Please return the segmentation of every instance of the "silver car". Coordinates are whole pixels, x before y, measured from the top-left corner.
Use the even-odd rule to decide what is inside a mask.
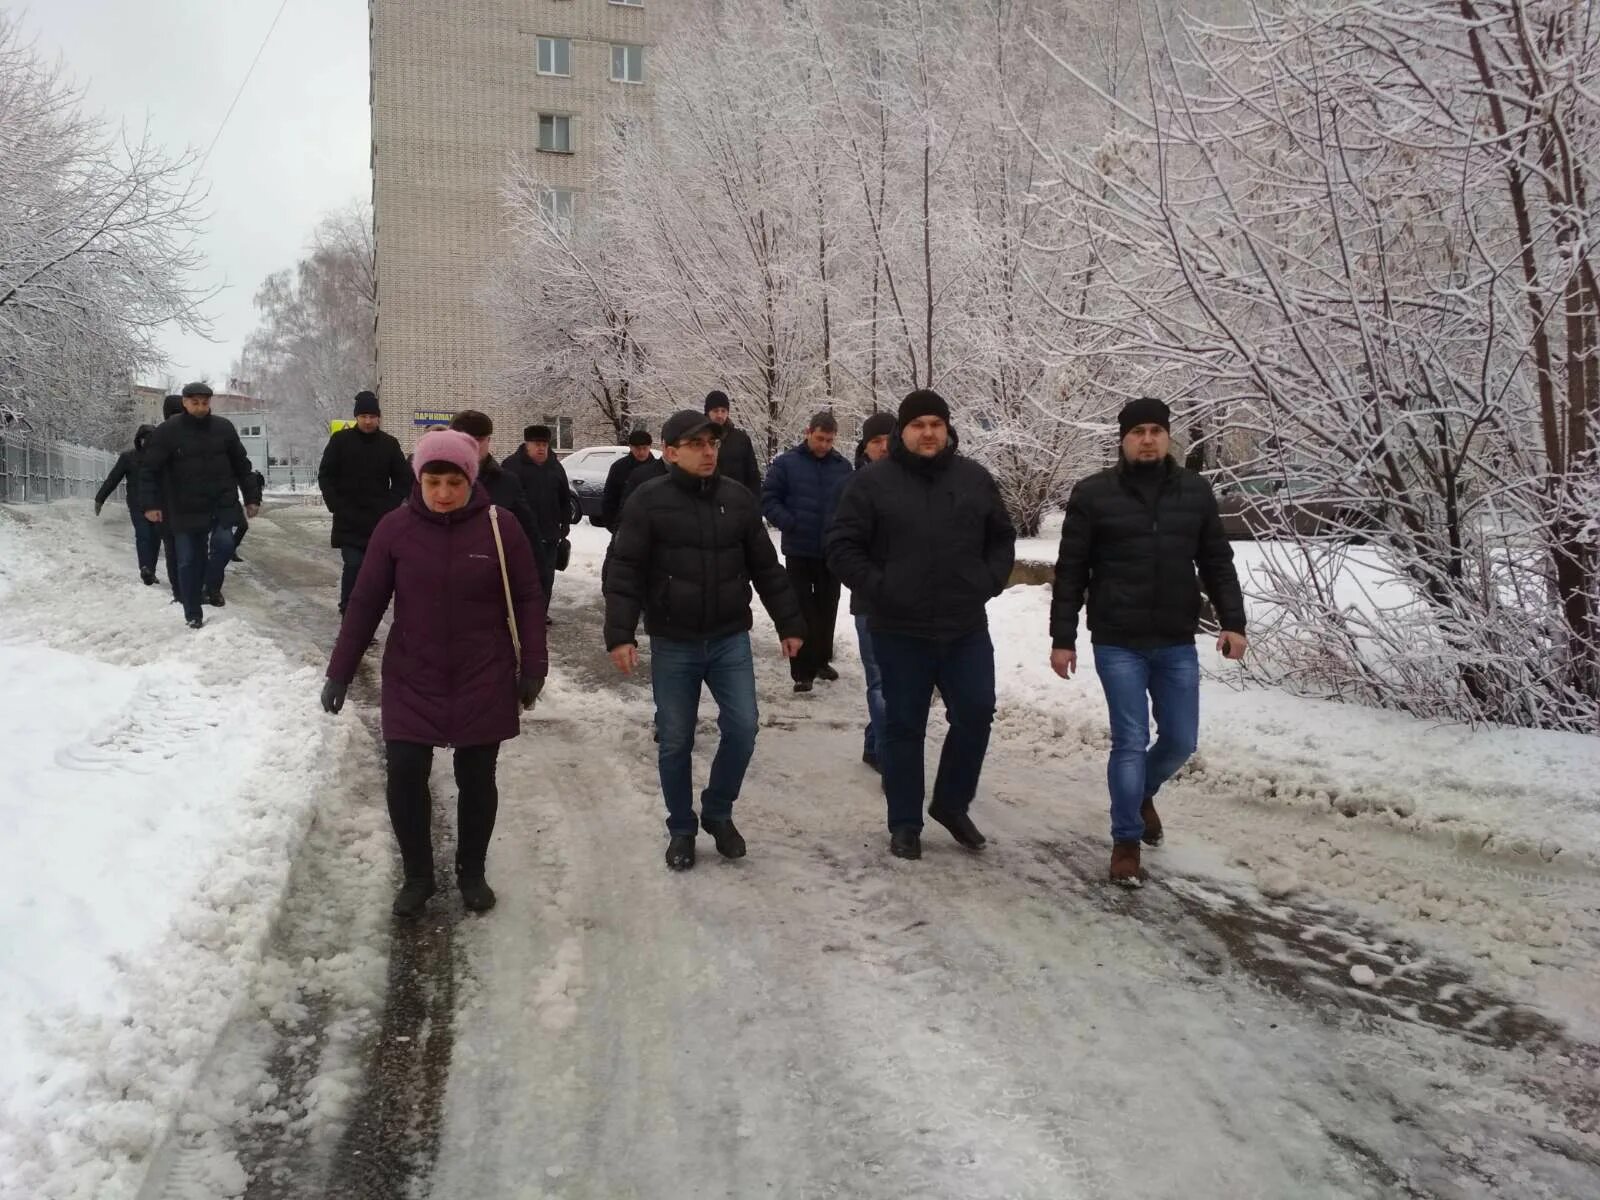
[[[630,453],[628,446],[604,445],[575,449],[563,461],[577,510],[574,521],[586,515],[594,524],[601,512],[604,485],[611,466],[620,458]],[[658,453],[653,450],[652,455],[659,458]]]

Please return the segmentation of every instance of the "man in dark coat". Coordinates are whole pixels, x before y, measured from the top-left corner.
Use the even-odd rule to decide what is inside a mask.
[[[1015,531],[993,478],[984,467],[957,453],[947,403],[931,389],[908,394],[898,410],[899,441],[892,444],[888,459],[856,474],[844,490],[828,536],[829,565],[864,605],[884,690],[885,728],[878,747],[888,811],[891,854],[905,859],[920,859],[926,725],[935,687],[944,699],[950,723],[927,813],[970,850],[982,849],[986,841],[968,816],[986,753],[995,706],[994,658],[985,605],[1006,587],[1013,564]]]
[[[491,447],[493,430],[492,419],[485,413],[471,409],[458,412],[449,425],[450,430],[466,433],[477,441],[481,459],[477,477],[477,487],[487,494],[491,503],[513,515],[527,538],[534,556],[542,586],[546,571],[547,551],[540,536],[536,518],[519,477],[516,473],[504,469],[493,456]],[[541,592],[545,599],[548,605],[548,592]]]
[[[648,430],[636,429],[628,437],[629,454],[618,458],[609,469],[602,495],[601,526],[614,532],[618,525],[626,488],[636,474],[643,474],[645,479],[666,473],[666,465],[652,454],[652,437]]]
[[[716,474],[719,428],[701,414],[686,409],[668,419],[661,434],[670,474],[644,484],[624,506],[604,584],[606,649],[624,674],[638,667],[636,627],[642,614],[650,637],[660,780],[668,813],[667,867],[680,871],[694,866],[696,829],[703,825],[724,857],[743,857],[746,846],[731,817],[754,747],[759,717],[750,639],[752,583],[773,620],[787,658],[799,652],[804,631],[799,606],[763,524],[754,494]],[[718,706],[719,743],[697,820],[693,801],[692,756],[702,684],[709,689]]]
[[[338,611],[345,612],[372,534],[382,517],[405,502],[413,486],[412,472],[398,440],[381,430],[381,410],[376,394],[364,390],[355,396],[353,414],[356,426],[332,433],[321,459],[317,479],[325,504],[333,518],[331,545],[340,551],[343,565]]]
[[[1202,476],[1177,464],[1170,456],[1170,411],[1160,399],[1142,398],[1129,402],[1118,415],[1121,443],[1117,466],[1080,480],[1069,497],[1056,566],[1051,618],[1052,667],[1064,680],[1076,673],[1078,618],[1086,598],[1096,669],[1106,695],[1112,738],[1108,776],[1113,844],[1110,877],[1119,886],[1138,887],[1146,875],[1140,863],[1140,844],[1159,846],[1164,832],[1153,801],[1157,791],[1195,751],[1199,733],[1199,668],[1195,640],[1199,627],[1202,582],[1220,621],[1217,649],[1228,659],[1242,659],[1247,647],[1244,601],[1212,487]],[[1149,715],[1153,703],[1159,730],[1153,747],[1149,740]]]
[[[864,730],[862,762],[881,774],[879,741],[884,737],[885,719],[882,677],[873,647],[866,606],[856,593],[851,592],[850,610],[854,623],[867,691],[868,722]],[[887,457],[896,427],[895,415],[885,412],[876,412],[864,421],[855,456],[855,467],[858,471]]]
[[[146,446],[156,427],[147,423],[138,427],[131,450],[123,451],[97,492],[94,503],[94,512],[98,517],[107,499],[126,480],[125,498],[135,537],[136,558],[141,579],[146,586],[153,585],[156,577],[156,564],[161,550],[161,540],[158,527],[145,517],[139,495],[139,482]]]
[[[244,515],[256,516],[261,497],[249,459],[231,421],[211,413],[212,388],[203,383],[190,383],[182,390],[183,413],[164,422],[149,439],[140,475],[145,515],[152,523],[172,523],[185,618],[191,628],[199,629],[205,621],[201,602],[222,607],[224,574],[233,549],[233,531]],[[240,512],[240,491],[244,494],[244,511]]]
[[[790,662],[795,692],[810,692],[816,679],[837,680],[839,674],[831,665],[840,583],[827,566],[823,536],[843,488],[852,476],[852,466],[834,447],[838,424],[830,412],[822,411],[810,418],[804,441],[774,459],[762,487],[762,507],[765,518],[781,531],[786,572],[799,599],[807,633],[802,652]]]
[[[721,476],[736,480],[758,498],[761,494],[762,480],[757,457],[750,436],[731,424],[729,399],[725,393],[714,389],[705,398],[704,407],[705,415],[722,431],[717,471]]]
[[[504,470],[516,476],[521,485],[538,530],[541,583],[548,604],[552,592],[560,543],[569,533],[574,501],[566,473],[560,461],[551,451],[551,429],[544,425],[530,425],[524,429],[524,444],[500,464]]]

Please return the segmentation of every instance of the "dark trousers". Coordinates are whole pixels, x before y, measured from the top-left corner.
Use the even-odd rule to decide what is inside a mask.
[[[824,559],[797,556],[787,558],[785,569],[792,586],[798,597],[806,631],[801,651],[790,662],[792,678],[798,682],[814,681],[820,669],[832,662],[834,633],[841,588],[839,580],[830,572]]]
[[[162,539],[159,526],[149,521],[142,512],[130,509],[130,517],[134,530],[136,557],[141,574],[154,574],[162,545]],[[169,572],[173,566],[169,560]]]
[[[407,879],[434,877],[429,781],[434,751],[432,745],[395,741],[386,742],[387,766],[386,799]],[[499,742],[485,745],[458,747],[454,751],[454,774],[458,789],[458,829],[456,868],[462,878],[482,878],[486,856],[498,809],[496,771]]]
[[[248,520],[245,519],[233,529],[233,547],[236,552],[250,526]]]
[[[175,536],[170,521],[164,521],[157,526],[165,558],[167,576],[174,600],[182,601],[182,593],[177,561],[177,553]]]
[[[345,613],[349,599],[357,580],[366,552],[366,546],[356,547],[347,545],[340,547],[340,551],[343,565],[340,583],[340,594],[338,610],[341,615]]]
[[[556,574],[555,564],[559,546],[559,539],[553,540],[541,539],[537,556],[541,588],[545,599],[547,610],[549,606]]]
[[[208,530],[175,532],[181,597],[186,620],[202,619],[202,591],[219,592],[223,586],[226,567],[231,558],[234,546],[232,526],[214,517]]]
[[[904,827],[921,828],[925,789],[924,748],[927,720],[936,686],[946,705],[949,729],[940,758],[931,801],[943,809],[965,813],[975,796],[989,740],[996,702],[993,646],[986,627],[954,640],[944,641],[876,630],[872,632],[872,646],[882,678],[885,720],[877,748],[887,801],[889,829]]]

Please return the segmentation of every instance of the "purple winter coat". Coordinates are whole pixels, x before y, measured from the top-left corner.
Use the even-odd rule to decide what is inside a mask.
[[[475,486],[466,506],[445,515],[428,510],[415,486],[407,503],[383,516],[372,534],[327,671],[328,679],[349,683],[393,596],[394,618],[383,655],[381,707],[383,739],[441,746],[470,746],[501,742],[519,734],[520,712],[503,583],[485,493]],[[516,519],[501,509],[499,522],[522,647],[522,673],[541,678],[547,674],[546,609],[532,551]]]

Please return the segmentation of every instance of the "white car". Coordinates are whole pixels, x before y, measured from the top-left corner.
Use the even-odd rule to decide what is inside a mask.
[[[611,466],[620,458],[631,452],[628,446],[605,445],[581,448],[570,453],[563,462],[578,511],[575,517],[588,516],[592,523],[600,516],[603,500],[603,489]],[[658,453],[652,450],[653,457],[659,457]]]

